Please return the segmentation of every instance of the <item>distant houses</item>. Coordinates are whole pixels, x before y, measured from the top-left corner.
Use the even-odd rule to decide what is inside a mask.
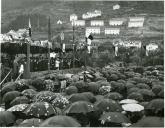
[[[101,16],[102,12],[100,10],[96,10],[93,12],[88,12],[84,14],[82,14],[82,19],[87,19]]]
[[[130,28],[135,27],[143,27],[144,21],[145,20],[144,17],[129,17],[128,27]]]
[[[102,20],[92,20],[91,22],[91,26],[104,26],[104,21]]]
[[[74,19],[74,21],[78,19],[78,16],[75,14],[71,14],[70,17],[70,21],[73,21]]]
[[[120,9],[120,5],[118,4],[117,4],[113,6],[113,10],[115,10]]]
[[[105,28],[105,35],[111,34],[112,35],[119,35],[120,33],[120,28]]]
[[[76,26],[85,26],[85,20],[74,20],[76,21],[72,21],[72,27],[73,25]]]
[[[116,26],[123,25],[124,21],[123,19],[119,18],[114,18],[109,20],[109,25],[112,26]]]
[[[100,27],[86,27],[86,33],[96,34],[100,34]]]

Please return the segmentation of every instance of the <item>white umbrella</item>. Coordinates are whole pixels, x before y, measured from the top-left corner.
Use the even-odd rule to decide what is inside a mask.
[[[123,100],[122,100],[118,103],[123,104],[137,104],[139,102],[133,99],[125,99]]]
[[[0,112],[5,111],[5,109],[0,107]]]
[[[144,110],[144,107],[142,105],[136,104],[126,104],[122,105],[123,110],[125,111],[134,112],[138,112]]]
[[[14,111],[24,111],[25,109],[26,107],[27,109],[28,104],[19,104],[17,105],[16,105],[8,109],[7,111],[13,112]]]

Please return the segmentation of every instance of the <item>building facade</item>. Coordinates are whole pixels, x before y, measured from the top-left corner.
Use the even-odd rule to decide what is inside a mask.
[[[91,26],[104,26],[104,21],[102,20],[95,20],[91,21]]]
[[[86,30],[86,35],[87,33],[90,34],[100,34],[100,27],[87,27]]]
[[[112,35],[119,35],[120,33],[120,28],[105,28],[105,35],[111,34]]]
[[[109,25],[114,26],[122,25],[124,21],[123,20],[119,20],[111,19],[113,20],[109,20]]]
[[[128,24],[129,29],[130,28],[135,27],[143,27],[144,22],[142,21],[129,21]]]
[[[145,18],[143,17],[129,17],[129,21],[143,21],[144,23]]]
[[[76,21],[72,21],[72,27],[73,25],[76,26],[85,26],[85,20],[74,20]]]
[[[79,17],[75,14],[71,14],[73,15],[70,15],[70,21],[77,20],[78,18]]]

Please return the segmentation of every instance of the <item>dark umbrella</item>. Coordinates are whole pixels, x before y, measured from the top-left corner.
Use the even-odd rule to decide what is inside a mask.
[[[123,98],[123,97],[120,93],[116,92],[112,92],[108,93],[106,96],[105,94],[105,98],[111,99],[114,100],[122,100]]]
[[[6,109],[10,107],[10,102],[17,97],[19,97],[21,93],[17,91],[10,91],[12,92],[8,92],[3,96],[3,100],[5,103],[5,107]]]
[[[37,102],[30,104],[24,111],[25,114],[30,117],[42,118],[46,118],[52,116],[52,115],[56,115],[56,109],[54,109],[52,105],[46,102]]]
[[[155,85],[152,87],[152,91],[157,97],[158,95],[163,89],[164,88],[160,85]]]
[[[150,114],[152,113],[157,115],[160,116],[165,115],[163,114],[164,112],[164,99],[154,99],[150,101],[146,106],[146,110],[149,110]]]
[[[20,123],[19,126],[20,127],[39,127],[40,125],[43,121],[42,119],[34,118],[30,119],[27,119]]]
[[[35,90],[31,89],[27,89],[23,91],[22,90],[21,94],[29,98],[33,98],[37,93]]]
[[[158,95],[160,98],[164,98],[164,90],[161,90]]]
[[[15,122],[16,118],[11,112],[5,111],[1,111],[0,114],[0,126],[4,126],[2,127],[7,126],[12,126]]]
[[[16,89],[16,84],[13,82],[9,82],[4,85],[3,86],[1,92],[2,96],[8,92],[13,91],[17,90]]]
[[[101,85],[100,85],[96,82],[90,82],[89,84],[88,82],[87,89],[87,90],[95,94],[97,94],[99,91],[99,89]]]
[[[96,109],[93,105],[92,103],[85,101],[79,101],[75,102],[67,106],[64,110],[64,111],[66,114],[75,113],[84,113],[85,114],[96,110]]]
[[[164,127],[164,118],[157,117],[153,116],[155,117],[150,116],[149,117],[145,117],[140,120],[136,123],[131,126],[132,127]]]
[[[143,95],[143,99],[146,101],[150,101],[152,99],[154,99],[152,98],[156,95],[150,90],[146,89],[139,89],[141,90],[137,91]]]
[[[104,96],[102,95],[97,95],[95,96],[96,100],[96,101],[100,101],[100,100],[104,99]]]
[[[77,87],[73,86],[68,86],[70,87],[67,87],[65,91],[67,95],[69,95],[77,93],[78,91]]]
[[[85,96],[84,96],[80,93],[76,94],[73,94],[70,96],[68,100],[73,103],[73,102],[82,101],[86,101],[90,102],[88,98]]]
[[[121,112],[122,111],[122,107],[115,101],[110,99],[103,99],[95,103],[95,105],[98,109],[99,107],[99,110],[109,112]]]
[[[131,125],[131,123],[129,119],[123,114],[118,112],[107,112],[103,114],[102,114],[99,120],[100,120],[102,124],[110,122],[112,123],[125,124],[130,124],[127,126]]]
[[[17,97],[12,101],[11,101],[10,105],[13,106],[19,104],[26,104],[30,103],[30,101],[27,97],[23,96],[19,96],[21,97]]]
[[[137,92],[132,92],[134,93],[130,93],[127,98],[129,99],[133,99],[139,101],[139,102],[143,101],[143,95],[142,94]]]
[[[16,90],[18,91],[22,91],[26,89],[29,89],[29,80],[23,79],[20,80],[15,82],[16,86]]]
[[[150,89],[149,85],[148,85],[144,83],[139,83],[135,86],[141,89]]]
[[[140,89],[136,87],[131,87],[133,88],[128,89],[127,93],[128,95],[134,92],[136,92]]]
[[[67,116],[63,116],[59,115],[61,116],[56,116],[49,118],[43,122],[40,126],[41,127],[80,127],[81,126],[74,118]]]

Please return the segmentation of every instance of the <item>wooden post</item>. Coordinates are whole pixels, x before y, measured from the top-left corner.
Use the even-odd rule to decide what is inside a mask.
[[[75,35],[74,37],[75,34],[74,21],[73,19],[73,46],[74,44],[73,51],[73,68],[75,68]]]

